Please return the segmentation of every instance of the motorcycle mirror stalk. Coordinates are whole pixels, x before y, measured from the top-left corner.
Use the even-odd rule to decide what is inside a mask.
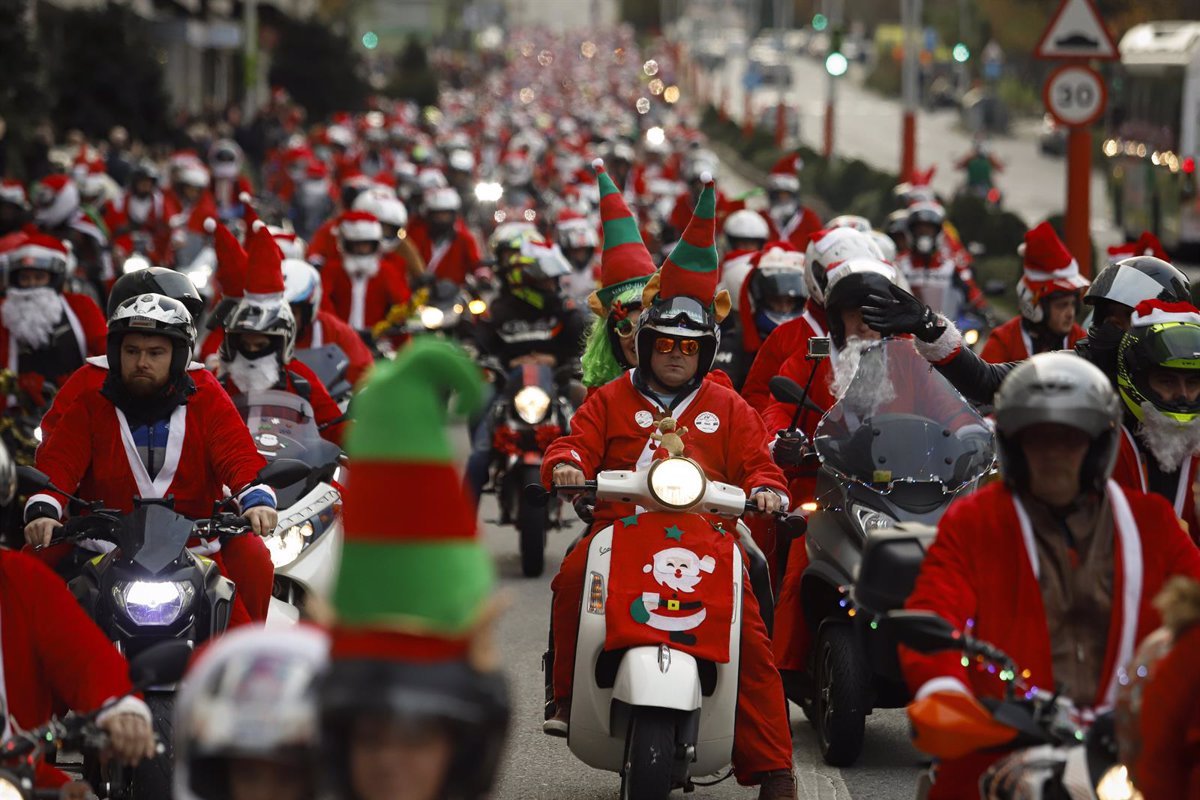
[[[37,491],[44,491],[48,490],[63,495],[72,503],[81,508],[93,511],[100,509],[103,505],[102,501],[87,501],[66,492],[54,485],[46,474],[31,466],[17,466],[18,483],[27,494],[31,494]]]

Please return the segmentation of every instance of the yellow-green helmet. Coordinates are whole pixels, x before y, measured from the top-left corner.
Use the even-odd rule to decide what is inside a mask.
[[[1133,314],[1130,329],[1123,337],[1118,352],[1118,390],[1127,409],[1140,421],[1144,415],[1143,404],[1150,403],[1164,415],[1182,424],[1190,423],[1200,417],[1200,398],[1190,402],[1186,398],[1172,401],[1162,397],[1151,388],[1149,379],[1152,368],[1157,367],[1173,370],[1200,372],[1200,310],[1188,303],[1168,303],[1157,299],[1139,303]]]

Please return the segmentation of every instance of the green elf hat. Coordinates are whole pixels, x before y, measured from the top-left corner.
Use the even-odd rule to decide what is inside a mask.
[[[446,433],[449,393],[457,393],[456,413],[469,414],[482,408],[483,382],[477,367],[457,345],[430,337],[420,337],[402,350],[395,360],[378,364],[355,400],[346,450],[354,466],[346,488],[343,520],[345,539],[333,602],[336,619],[331,634],[332,659],[422,662],[462,659],[468,653],[469,634],[490,595],[494,579],[490,557],[477,539],[475,514],[453,461],[453,451]]]
[[[601,288],[592,293],[588,300],[589,308],[599,317],[605,317],[615,298],[629,288],[644,284],[655,271],[654,263],[641,237],[636,219],[625,202],[621,193],[605,170],[603,159],[597,158],[591,163],[597,175],[600,194],[600,210],[603,227],[603,248],[601,258]]]
[[[718,289],[719,261],[715,243],[716,229],[716,208],[714,182],[711,173],[705,171],[700,177],[703,187],[692,217],[678,242],[660,269],[651,279],[643,292],[643,306],[648,308],[655,299],[665,300],[683,296],[690,297],[712,308],[718,323],[727,316],[731,307],[731,300],[727,291]]]

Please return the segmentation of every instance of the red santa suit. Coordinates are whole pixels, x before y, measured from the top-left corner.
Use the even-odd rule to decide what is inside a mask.
[[[316,231],[309,242],[305,259],[320,270],[327,261],[337,256],[339,252],[337,233],[337,228],[341,220],[340,216],[334,216],[323,223]]]
[[[1023,324],[1023,317],[1018,316],[1006,322],[991,332],[980,355],[983,360],[992,363],[1004,363],[1024,360],[1035,354],[1035,344]],[[1046,349],[1051,350],[1072,350],[1076,342],[1086,337],[1086,331],[1077,324],[1073,324],[1069,334],[1054,340],[1054,346]]]
[[[385,318],[392,307],[407,302],[411,295],[406,275],[406,264],[399,254],[389,253],[380,255],[378,272],[374,276],[352,277],[345,271],[340,254],[329,260],[321,270],[323,289],[323,305],[327,304],[332,311],[356,330],[368,330]]]
[[[103,218],[113,240],[114,245],[121,248],[126,254],[133,252],[133,232],[145,231],[152,238],[153,251],[147,255],[157,263],[165,263],[170,253],[170,221],[173,211],[161,190],[154,190],[148,198],[137,198],[127,191],[111,201],[104,209]]]
[[[799,251],[804,251],[813,235],[820,231],[823,227],[820,217],[808,207],[801,205],[785,225],[778,232],[778,236],[771,237],[786,240]]]
[[[106,348],[107,324],[103,313],[92,298],[86,295],[65,292],[60,295],[63,315],[70,328],[78,354],[78,365],[88,357],[103,354]],[[0,353],[5,353],[5,367],[15,374],[21,374],[23,381],[28,370],[21,369],[20,347],[17,339],[11,335],[6,327],[0,325]],[[52,374],[39,374],[43,380],[59,383],[65,381],[74,367],[67,372],[56,372]],[[0,307],[5,302],[0,299]]]
[[[996,645],[1030,673],[1029,686],[1055,687],[1050,643],[1038,577],[1038,555],[1028,515],[1005,484],[995,483],[953,502],[943,517],[906,608],[933,611],[974,636]],[[1139,641],[1162,623],[1152,601],[1170,575],[1200,576],[1200,553],[1187,537],[1163,498],[1122,489],[1110,480],[1106,489],[1114,520],[1114,562],[1112,615],[1095,707],[1099,710],[1114,704],[1119,669],[1129,662]],[[1002,698],[1004,685],[988,670],[963,668],[960,653],[919,654],[902,647],[900,656],[906,679],[917,700],[942,690],[967,692],[979,697]],[[980,753],[939,762],[931,799],[973,797],[982,771],[1002,753]]]
[[[823,337],[828,335],[824,308],[810,298],[806,301],[803,313],[800,318],[788,321],[772,331],[756,352],[754,360],[742,388],[742,397],[762,415],[772,401],[768,380],[778,374],[784,362],[795,353],[807,353],[807,340],[812,337]]]
[[[327,345],[338,345],[348,358],[347,379],[352,384],[356,384],[373,362],[370,350],[366,346],[361,337],[344,321],[328,311],[318,310],[313,321],[307,330],[297,336],[296,349],[315,349]]]
[[[25,731],[45,725],[63,707],[83,713],[97,709],[110,700],[125,694],[130,688],[125,660],[95,623],[87,617],[60,577],[39,561],[23,553],[0,550],[0,637],[3,653],[0,688],[10,720]],[[38,762],[35,779],[37,788],[56,788],[68,782],[70,777],[44,762]],[[125,698],[100,717],[123,713],[140,713],[148,719],[148,710],[140,700]],[[5,719],[3,727],[6,734],[11,732]]]
[[[761,487],[784,493],[783,477],[767,451],[768,437],[757,416],[734,391],[714,381],[701,381],[701,386],[681,401],[670,414],[690,432],[684,436],[687,456],[697,461],[711,478],[741,486],[748,493]],[[546,452],[542,470],[543,483],[550,485],[554,466],[565,463],[578,467],[590,478],[603,469],[626,469],[648,465],[659,445],[650,438],[655,418],[667,413],[663,407],[634,388],[632,371],[602,387],[581,407],[572,420],[572,433],[555,441]],[[757,604],[747,581],[744,595],[740,687],[733,757],[739,782],[751,782],[755,773],[791,768],[791,746],[786,711]],[[570,697],[587,551],[585,546],[575,546],[565,559],[551,586],[560,601],[554,604],[555,661],[554,666],[554,697]],[[620,517],[635,513],[631,504],[598,503],[593,530],[600,530]]]
[[[152,479],[137,450],[126,416],[101,392],[108,360],[96,357],[78,372],[78,383],[70,392],[37,452],[36,467],[47,474],[53,484],[79,496],[103,500],[107,507],[127,512],[133,510],[133,498],[174,497],[175,511],[194,520],[209,517],[214,501],[224,498],[225,486],[240,492],[240,498],[253,489],[271,490],[256,483],[258,472],[265,464],[236,408],[219,384],[190,369],[196,391],[171,414],[164,464]],[[259,537],[249,535],[232,538],[223,545],[216,539],[199,545],[237,585],[237,594],[252,619],[265,620],[274,574],[268,551]],[[63,514],[67,499],[56,492],[33,494],[28,503],[46,502]],[[66,554],[61,552],[46,558],[52,562]]]
[[[316,375],[302,362],[293,359],[286,366],[286,385],[283,390],[301,397],[308,401],[313,410],[313,418],[321,433],[322,438],[340,446],[348,423],[345,415]],[[231,397],[236,397],[243,392],[227,377],[222,384]]]
[[[1194,623],[1176,636],[1169,652],[1154,665],[1143,691],[1139,724],[1141,750],[1132,770],[1137,786],[1145,800],[1200,800],[1200,682],[1195,678],[1200,672],[1200,624]]]
[[[1112,477],[1118,484],[1129,490],[1151,493],[1148,483],[1146,459],[1154,456],[1145,450],[1128,427],[1122,425],[1119,455]],[[1171,495],[1164,498],[1170,503],[1176,515],[1183,523],[1194,542],[1200,534],[1200,516],[1197,511],[1196,491],[1192,487],[1200,477],[1200,456],[1192,455],[1186,459],[1180,470],[1175,490]]]
[[[466,281],[466,277],[479,267],[481,260],[479,246],[463,220],[459,218],[455,222],[454,235],[433,243],[426,221],[422,219],[413,220],[407,228],[407,235],[426,263],[426,271],[440,279],[448,280],[460,285]]]
[[[939,313],[946,313],[952,304],[950,298],[954,290],[965,291],[962,308],[971,308],[983,306],[985,299],[983,293],[976,283],[969,265],[966,261],[957,257],[944,240],[931,256],[921,256],[911,251],[898,257],[896,265],[906,278],[916,296]]]

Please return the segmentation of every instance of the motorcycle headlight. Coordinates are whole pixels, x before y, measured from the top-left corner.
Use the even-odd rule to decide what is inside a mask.
[[[191,604],[196,593],[192,583],[185,581],[123,581],[115,584],[112,591],[117,604],[132,622],[140,626],[163,626],[173,624]]]
[[[1108,769],[1103,775],[1096,788],[1096,795],[1099,800],[1142,800],[1143,794],[1135,788],[1129,777],[1127,767],[1122,764],[1116,764]]]
[[[10,773],[0,774],[0,800],[24,800],[25,795],[15,781],[17,780],[15,776]]]
[[[422,325],[428,329],[436,329],[442,326],[445,316],[444,312],[439,308],[432,306],[422,306],[419,310],[419,315]]]
[[[487,302],[481,299],[472,299],[468,304],[467,308],[472,315],[478,316],[483,314],[487,309]]]
[[[498,202],[503,195],[503,186],[497,182],[479,182],[474,189],[474,194],[478,202],[494,203]]]
[[[665,506],[677,509],[690,508],[704,496],[707,480],[703,470],[691,459],[676,457],[655,462],[651,468],[648,481],[650,493],[656,501]]]
[[[264,538],[264,542],[270,554],[274,567],[278,569],[288,566],[299,556],[307,542],[313,538],[315,530],[311,520],[306,520],[298,525],[292,525],[284,529],[277,530]]]
[[[151,265],[147,259],[140,255],[135,254],[130,256],[123,261],[122,270],[124,274],[128,274],[149,268]]]
[[[852,508],[856,521],[864,533],[868,534],[874,531],[889,529],[894,526],[895,520],[886,514],[866,506],[854,504]]]
[[[531,425],[538,424],[544,420],[548,412],[551,400],[548,394],[541,388],[537,386],[525,386],[514,395],[513,405],[518,415],[522,420]]]

